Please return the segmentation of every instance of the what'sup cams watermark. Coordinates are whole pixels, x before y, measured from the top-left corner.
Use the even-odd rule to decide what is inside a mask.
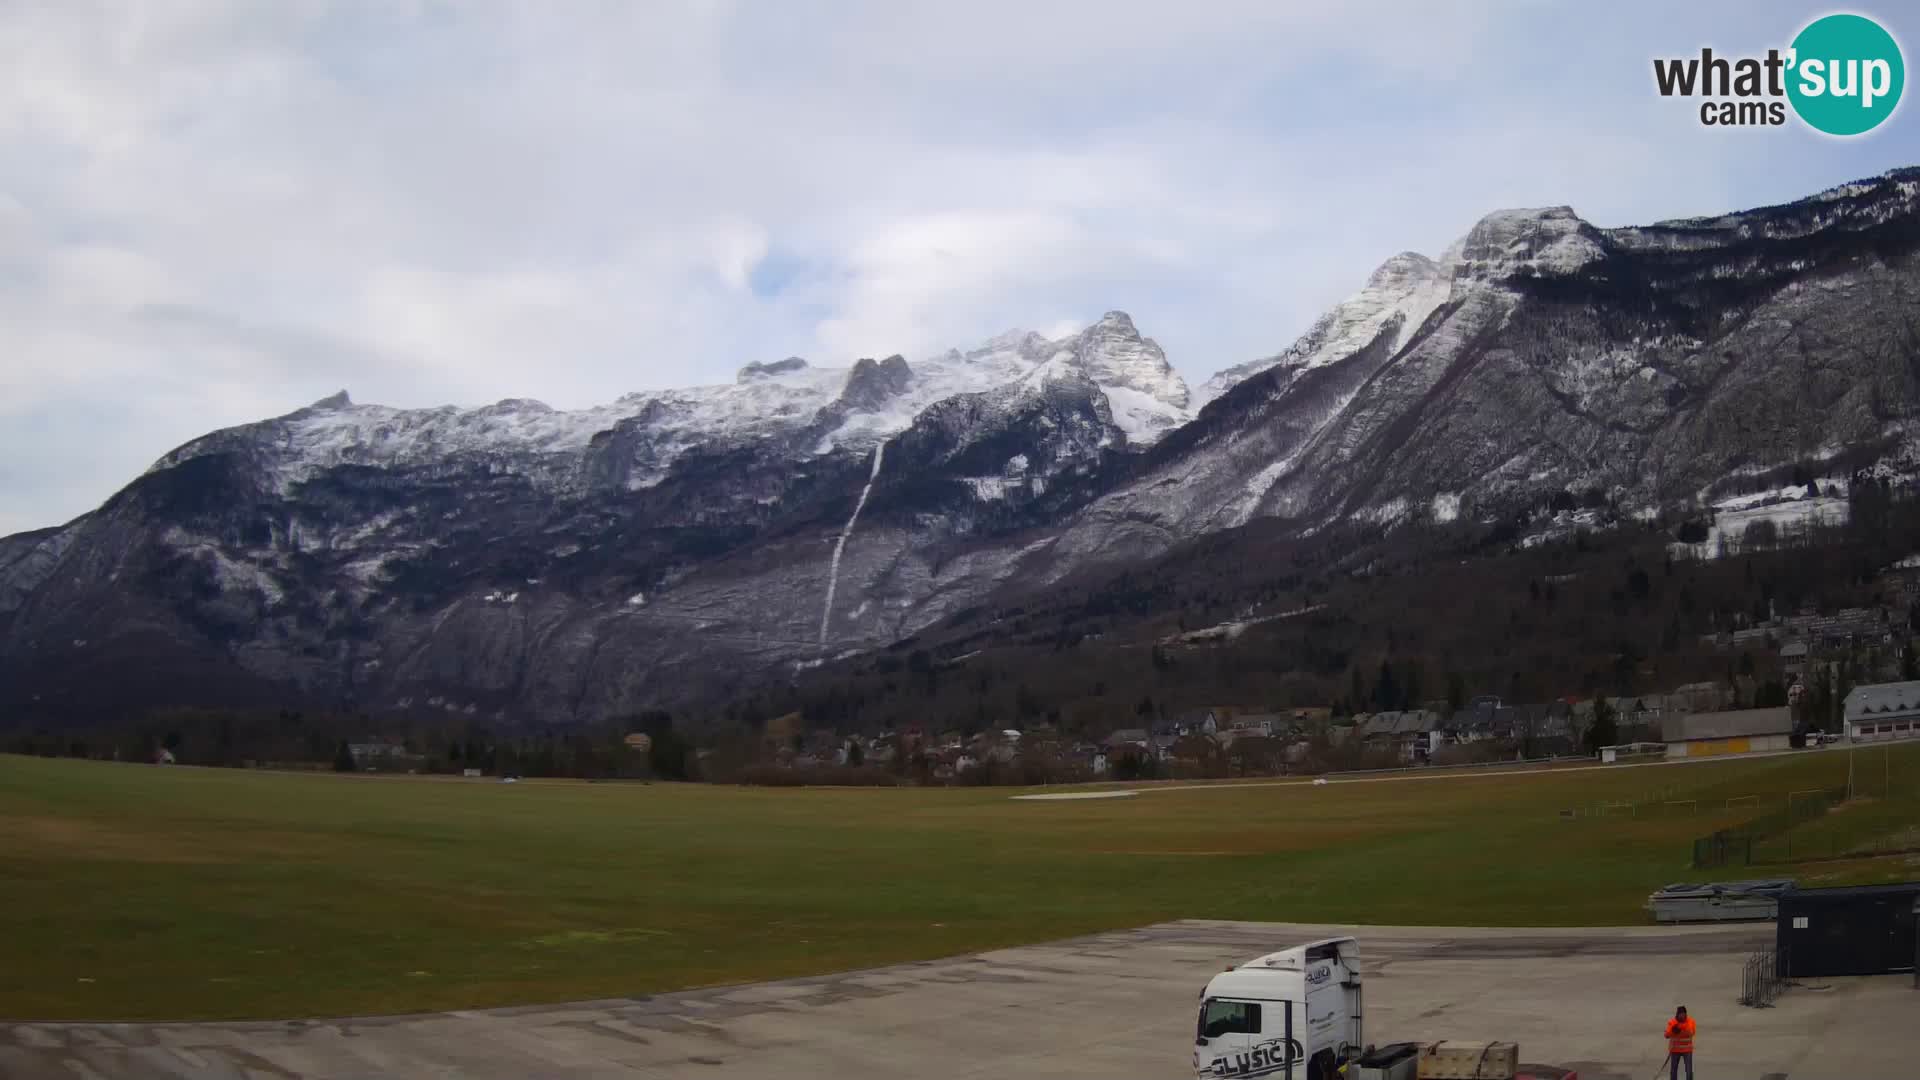
[[[1879,126],[1896,110],[1904,88],[1904,60],[1899,44],[1887,30],[1872,19],[1857,14],[1833,14],[1816,19],[1801,30],[1786,49],[1769,49],[1764,56],[1725,57],[1703,47],[1698,56],[1653,60],[1655,85],[1662,97],[1699,98],[1698,115],[1702,125],[1714,127],[1782,126],[1790,112],[1818,132],[1841,137],[1863,134]]]

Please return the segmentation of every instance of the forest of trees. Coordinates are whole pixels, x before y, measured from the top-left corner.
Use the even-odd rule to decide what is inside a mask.
[[[1226,704],[1273,709],[1328,706],[1338,715],[1439,703],[1454,709],[1479,694],[1517,702],[1659,693],[1685,683],[1753,681],[1750,706],[1785,702],[1776,641],[1728,651],[1701,639],[1795,611],[1886,605],[1905,631],[1920,622],[1903,597],[1885,592],[1884,568],[1920,549],[1920,503],[1876,478],[1851,481],[1849,524],[1786,532],[1764,519],[1703,560],[1670,554],[1674,541],[1704,544],[1709,534],[1705,516],[1571,531],[1565,538],[1523,549],[1501,526],[1426,527],[1285,541],[1258,526],[1199,540],[1148,568],[1066,587],[1004,607],[978,609],[880,653],[821,669],[799,683],[760,689],[705,713],[703,722],[719,730],[750,729],[770,717],[798,709],[812,726],[871,733],[908,727],[966,732],[1046,723],[1069,735],[1097,735],[1184,710]],[[1864,648],[1844,666],[1855,683],[1914,662],[1899,644],[1890,649]],[[1181,642],[1179,634],[1281,611],[1301,614],[1247,625],[1237,636],[1201,643]],[[1834,715],[1843,687],[1810,686],[1821,716]]]

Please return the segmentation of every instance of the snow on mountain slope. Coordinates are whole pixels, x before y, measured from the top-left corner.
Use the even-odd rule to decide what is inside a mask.
[[[1058,550],[1086,559],[1107,550],[1155,554],[1184,537],[1241,526],[1258,517],[1300,518],[1326,510],[1322,496],[1329,470],[1361,449],[1379,417],[1389,417],[1438,381],[1462,346],[1505,317],[1515,301],[1506,290],[1463,279],[1442,292],[1434,264],[1417,256],[1399,256],[1374,276],[1373,284],[1391,283],[1358,303],[1343,304],[1286,355],[1293,359],[1267,365],[1224,393],[1199,421],[1162,449],[1170,452],[1137,478],[1101,496],[1065,529]],[[1420,334],[1406,329],[1412,314],[1420,315]]]
[[[1920,170],[1905,170],[1784,206],[1634,228],[1597,230],[1563,207],[1488,214],[1439,258],[1398,255],[1284,352],[1225,373],[1190,395],[1157,346],[1117,312],[1060,339],[1012,331],[970,350],[817,369],[796,358],[747,366],[730,385],[629,395],[606,407],[569,413],[518,400],[477,409],[393,410],[332,398],[285,417],[214,434],[180,449],[94,512],[59,529],[0,540],[0,692],[66,694],[76,709],[121,686],[132,659],[158,689],[131,699],[192,701],[212,685],[193,663],[217,659],[234,678],[392,709],[423,701],[499,718],[592,719],[678,699],[726,695],[792,663],[897,641],[997,596],[1016,598],[1062,578],[1137,566],[1199,536],[1269,518],[1265,536],[1305,535],[1344,522],[1519,521],[1568,493],[1599,493],[1625,508],[1700,503],[1807,462],[1892,463],[1920,475],[1920,384],[1908,328],[1920,320]]]
[[[1579,218],[1569,206],[1548,208],[1504,210],[1488,214],[1442,256],[1441,263],[1455,278],[1468,277],[1495,282],[1517,276],[1568,275],[1605,256],[1597,229]]]
[[[1326,313],[1283,353],[1230,367],[1209,378],[1196,396],[1196,410],[1246,379],[1276,367],[1284,367],[1294,374],[1343,359],[1372,343],[1390,324],[1395,330],[1389,346],[1398,349],[1449,296],[1453,285],[1450,268],[1415,252],[1404,252],[1389,259],[1371,275],[1364,289]]]
[[[1048,357],[1052,347],[1039,334],[1017,330],[1004,333],[964,353],[957,349],[909,363],[911,377],[898,392],[871,408],[850,412],[842,423],[826,434],[815,448],[815,453],[827,453],[839,448],[863,451],[906,429],[917,415],[936,402],[959,395],[979,393],[1017,381]]]
[[[1106,396],[1116,425],[1122,428],[1133,445],[1146,445],[1191,418],[1189,390],[1179,375],[1171,368],[1158,344],[1139,335],[1131,319],[1123,312],[1113,311],[1075,337],[1057,343],[1071,365],[1102,390]]]
[[[1017,382],[1032,384],[1063,378],[1091,381],[1107,398],[1115,422],[1135,445],[1146,445],[1190,418],[1188,388],[1153,339],[1142,338],[1128,315],[1114,310],[1079,333],[1051,341],[1033,332],[1013,330],[965,354],[954,351],[911,364],[915,376],[905,391],[884,410],[855,415],[824,439],[822,449],[838,445],[863,449],[906,428],[917,414],[936,402],[964,394],[979,393]]]
[[[1135,445],[1145,445],[1189,418],[1187,387],[1152,339],[1142,339],[1126,314],[1112,311],[1080,333],[1051,341],[1029,331],[1010,331],[966,352],[954,350],[911,363],[897,356],[841,368],[813,367],[799,357],[744,366],[733,383],[628,394],[608,405],[566,412],[529,399],[510,399],[479,408],[400,409],[353,402],[344,392],[277,419],[214,433],[165,454],[148,472],[165,469],[202,454],[240,448],[266,467],[279,488],[341,464],[394,468],[467,458],[521,458],[529,472],[550,487],[569,488],[583,482],[577,461],[600,434],[631,427],[645,442],[644,460],[625,482],[630,490],[657,484],[681,455],[699,446],[736,446],[824,426],[824,432],[800,453],[870,452],[874,445],[907,429],[922,411],[941,401],[1014,384],[1046,371],[1090,382],[1108,396],[1114,421]]]
[[[1375,270],[1362,290],[1324,315],[1285,352],[1225,369],[1207,380],[1193,403],[1197,409],[1253,375],[1281,366],[1294,374],[1340,360],[1373,343],[1388,326],[1394,330],[1386,346],[1393,351],[1405,346],[1440,306],[1455,298],[1460,287],[1503,281],[1517,276],[1571,273],[1604,256],[1597,231],[1566,206],[1548,208],[1504,210],[1488,214],[1436,261],[1413,251],[1395,255]]]
[[[344,391],[284,417],[215,433],[189,443],[164,456],[147,471],[157,472],[203,454],[241,447],[261,461],[281,487],[340,464],[392,467],[443,462],[458,458],[526,455],[576,460],[598,435],[625,421],[638,421],[661,436],[655,447],[662,468],[690,446],[707,439],[741,440],[772,435],[805,424],[842,389],[848,371],[811,368],[797,358],[771,365],[748,365],[733,384],[625,395],[612,404],[574,411],[557,410],[535,400],[511,399],[476,408],[401,409],[353,402]],[[557,461],[551,478],[561,485],[573,478]]]
[[[1172,409],[1182,409],[1188,404],[1189,392],[1184,383],[1167,363],[1164,353],[1154,341],[1140,337],[1131,319],[1123,312],[1111,311],[1079,334],[1058,344],[1069,352],[1091,381],[1104,388],[1117,387],[1145,395]]]
[[[1197,395],[1207,410],[1148,456],[1148,467],[1094,500],[1064,528],[1054,549],[1068,563],[1109,551],[1147,558],[1183,538],[1272,516],[1311,530],[1341,519],[1395,523],[1420,506],[1449,519],[1510,511],[1555,491],[1601,489],[1635,505],[1658,505],[1751,460],[1768,469],[1803,459],[1830,428],[1850,447],[1897,439],[1915,394],[1888,338],[1913,305],[1911,258],[1895,259],[1920,233],[1911,173],[1788,206],[1633,229],[1599,231],[1564,206],[1487,214],[1436,261],[1408,253],[1387,261],[1356,296],[1333,309],[1284,353],[1220,373]],[[1872,347],[1831,354],[1828,343],[1858,341]],[[1858,259],[1861,244],[1880,244],[1875,260]],[[1785,366],[1781,363],[1803,349],[1821,354]],[[1803,409],[1802,394],[1824,404]],[[1871,240],[1847,235],[1877,229]]]
[[[1190,418],[1188,410],[1170,404],[1165,398],[1122,386],[1103,386],[1102,390],[1108,401],[1114,423],[1126,433],[1130,444],[1136,446],[1148,445]]]

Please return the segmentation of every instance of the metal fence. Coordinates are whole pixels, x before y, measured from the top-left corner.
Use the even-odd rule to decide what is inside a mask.
[[[1897,832],[1864,840],[1839,834],[1796,837],[1791,830],[1780,836],[1749,844],[1745,853],[1748,865],[1786,864],[1803,862],[1866,857],[1920,852],[1920,826],[1911,826]]]
[[[1768,948],[1755,953],[1747,959],[1743,968],[1742,989],[1739,1001],[1743,1006],[1760,1008],[1771,1007],[1786,983],[1781,974],[1783,968],[1775,949]]]
[[[1754,862],[1754,843],[1786,834],[1796,826],[1822,816],[1846,798],[1846,788],[1834,788],[1794,793],[1783,808],[1760,816],[1748,822],[1698,838],[1693,843],[1693,866],[1697,868],[1717,867],[1732,862],[1747,864]]]
[[[1559,816],[1564,819],[1589,818],[1633,818],[1690,816],[1697,812],[1697,799],[1677,800],[1683,787],[1674,785],[1654,790],[1641,792],[1628,799],[1604,801],[1560,809]]]

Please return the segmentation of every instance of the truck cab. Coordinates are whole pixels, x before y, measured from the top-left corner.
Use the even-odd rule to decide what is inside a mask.
[[[1338,1068],[1360,1054],[1363,1048],[1361,985],[1357,941],[1351,937],[1327,939],[1260,956],[1215,975],[1202,991],[1193,1060],[1197,1078],[1273,1077],[1277,1080],[1335,1080]]]

